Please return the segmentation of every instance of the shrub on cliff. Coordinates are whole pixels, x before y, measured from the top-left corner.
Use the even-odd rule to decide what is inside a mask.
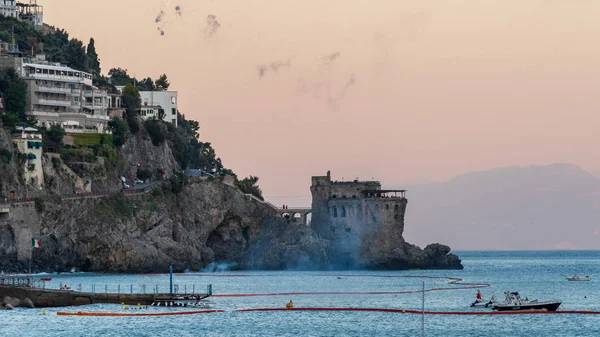
[[[161,127],[161,123],[157,120],[147,120],[144,124],[149,135],[152,141],[153,145],[158,146],[163,143],[165,142],[165,135]]]
[[[128,128],[126,123],[120,118],[117,117],[112,119],[108,122],[108,126],[113,134],[113,143],[116,147],[120,147],[124,144],[127,139]]]
[[[264,199],[262,195],[262,191],[258,185],[257,183],[259,179],[259,178],[254,176],[250,176],[241,180],[236,180],[235,184],[242,192],[253,195],[261,200],[265,200]]]
[[[66,133],[64,129],[59,125],[55,124],[56,125],[52,125],[48,131],[46,131],[46,135],[50,140],[59,144],[61,143]]]

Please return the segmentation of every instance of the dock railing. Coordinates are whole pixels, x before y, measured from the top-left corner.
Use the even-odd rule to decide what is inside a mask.
[[[69,287],[58,290],[63,290],[99,294],[146,294],[150,295],[165,294],[169,294],[169,284],[119,284],[97,283],[88,284],[66,285]],[[176,283],[173,287],[173,295],[199,295],[210,294],[212,289],[211,285],[208,286],[199,284],[188,284]]]

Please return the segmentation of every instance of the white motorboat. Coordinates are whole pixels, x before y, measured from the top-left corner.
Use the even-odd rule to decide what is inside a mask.
[[[561,301],[547,301],[529,300],[526,296],[525,300],[521,298],[518,292],[512,292],[506,291],[505,294],[506,298],[504,302],[493,305],[491,309],[498,311],[522,311],[527,310],[550,311],[556,311],[561,304]]]
[[[592,279],[588,276],[570,276],[566,277],[568,281],[589,281]]]

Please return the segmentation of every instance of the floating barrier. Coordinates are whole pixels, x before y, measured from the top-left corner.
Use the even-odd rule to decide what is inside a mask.
[[[201,311],[193,311],[171,312],[149,313],[133,314],[135,313],[121,313],[99,312],[57,312],[57,315],[62,316],[75,316],[112,317],[130,317],[157,316],[166,316],[187,315],[204,314],[209,313],[224,312],[224,310],[203,310]]]
[[[600,311],[543,311],[539,310],[535,311],[486,311],[482,312],[474,311],[427,311],[423,312],[419,310],[396,309],[386,308],[256,308],[254,309],[243,309],[235,310],[235,312],[259,312],[282,311],[343,311],[366,312],[377,312],[398,313],[434,315],[527,315],[550,314],[569,314],[592,315],[596,315],[600,314]]]
[[[423,312],[419,310],[384,308],[293,308],[262,308],[242,309],[234,310],[233,312],[245,313],[252,312],[298,311],[327,311],[350,312],[374,312],[397,313],[423,315],[469,315],[473,316],[508,315],[558,315],[562,314],[577,315],[600,315],[600,311],[577,311],[573,310],[557,311],[532,310],[522,311],[427,311]],[[157,313],[144,313],[140,314],[126,313],[92,312],[56,312],[60,316],[80,316],[103,317],[121,317],[166,316],[189,315],[227,312],[224,310],[204,310],[200,311],[165,312]]]

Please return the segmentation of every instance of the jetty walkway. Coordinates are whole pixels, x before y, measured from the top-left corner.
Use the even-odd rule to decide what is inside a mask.
[[[99,303],[104,303],[108,304],[149,305],[157,301],[166,301],[176,298],[186,298],[200,300],[212,296],[212,285],[208,285],[206,293],[200,293],[195,291],[197,287],[186,287],[186,291],[182,293],[177,292],[172,295],[168,293],[158,293],[158,286],[136,286],[136,289],[143,287],[144,292],[148,289],[148,293],[133,293],[134,287],[129,285],[119,286],[118,292],[107,292],[108,287],[91,285],[93,290],[87,292],[71,290],[45,289],[43,281],[35,280],[31,277],[23,276],[0,276],[0,298],[10,297],[18,299],[22,301],[27,297],[33,303],[35,307],[59,307],[85,305]],[[123,293],[119,290],[123,289]],[[187,292],[188,288],[191,292]]]

